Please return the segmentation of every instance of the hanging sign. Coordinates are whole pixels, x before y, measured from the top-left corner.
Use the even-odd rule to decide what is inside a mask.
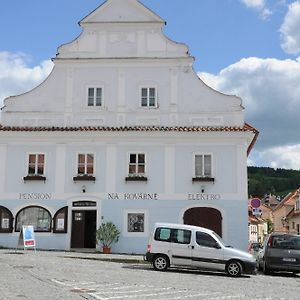
[[[28,248],[30,247],[35,248],[36,244],[35,242],[34,231],[34,226],[30,225],[25,225],[27,226],[22,226],[22,228],[20,232],[19,241],[19,245],[23,245],[24,248]]]

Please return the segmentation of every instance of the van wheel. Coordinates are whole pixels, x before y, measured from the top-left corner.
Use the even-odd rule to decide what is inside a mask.
[[[154,257],[153,265],[154,269],[158,271],[166,271],[169,266],[169,259],[164,255],[158,255]]]
[[[242,265],[237,261],[233,260],[233,261],[228,262],[226,266],[226,270],[227,274],[231,277],[237,277],[241,275],[242,271]]]

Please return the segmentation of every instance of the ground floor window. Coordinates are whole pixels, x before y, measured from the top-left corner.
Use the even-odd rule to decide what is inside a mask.
[[[59,209],[54,216],[53,221],[54,219],[53,226],[53,232],[56,233],[67,233],[68,208],[69,207],[64,207],[60,209]]]
[[[2,206],[0,206],[0,233],[8,233],[12,232],[13,227],[12,225],[13,221],[13,217],[11,212],[6,208]]]
[[[16,222],[15,231],[20,231],[21,227],[24,225],[30,225],[34,226],[34,231],[39,232],[50,232],[51,230],[51,216],[49,212],[45,209],[41,207],[36,206],[32,206],[30,207],[26,207],[19,211],[16,217]]]

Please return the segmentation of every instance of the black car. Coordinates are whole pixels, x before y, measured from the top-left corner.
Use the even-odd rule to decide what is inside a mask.
[[[275,233],[270,234],[267,239],[266,239],[262,249],[259,253],[257,259],[258,269],[263,270],[264,274],[270,274],[275,271],[283,271],[296,273],[300,273],[300,235],[289,234],[283,233]]]

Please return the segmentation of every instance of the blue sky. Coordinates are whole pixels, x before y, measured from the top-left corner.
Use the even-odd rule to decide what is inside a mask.
[[[194,69],[205,82],[220,91],[240,96],[246,109],[246,120],[260,131],[260,136],[256,146],[248,160],[251,165],[300,169],[300,6],[300,0],[143,0],[140,1],[168,22],[163,32],[170,38],[188,45],[192,56],[196,58]],[[78,22],[104,1],[98,0],[10,0],[1,2],[0,19],[0,103],[4,97],[22,92],[35,86],[48,75],[52,67],[49,59],[55,56],[57,47],[72,40],[79,35],[81,31]]]

